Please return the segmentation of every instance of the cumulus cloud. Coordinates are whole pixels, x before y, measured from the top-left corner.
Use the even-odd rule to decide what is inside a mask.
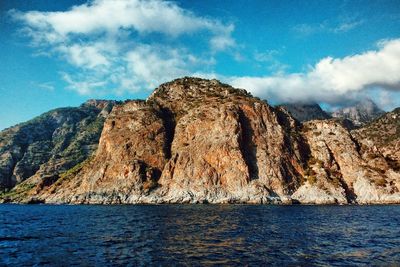
[[[180,7],[174,2],[155,0],[121,0],[117,1],[95,0],[78,6],[74,6],[67,11],[47,12],[32,11],[22,12],[14,10],[9,11],[13,18],[24,24],[23,33],[30,37],[33,45],[39,49],[39,54],[56,55],[67,62],[72,66],[80,70],[69,73],[63,73],[62,77],[68,84],[68,88],[75,90],[81,94],[89,94],[100,91],[101,86],[112,88],[116,92],[134,91],[140,88],[152,88],[160,83],[180,76],[189,74],[213,63],[213,54],[235,46],[235,41],[232,35],[235,25],[215,19],[202,17]],[[179,38],[192,38],[205,43],[207,48],[203,52],[191,51],[181,43],[172,41]],[[208,60],[199,60],[200,57]]]
[[[78,67],[93,68],[101,65],[106,66],[110,64],[110,63],[105,54],[106,52],[98,48],[98,44],[92,45],[87,45],[73,44],[69,46],[60,45],[57,50],[65,55],[66,59],[73,65]]]
[[[347,99],[351,99],[363,93],[372,88],[380,88],[386,90],[391,90],[400,91],[400,39],[379,42],[377,50],[370,51],[360,54],[339,58],[326,57],[321,60],[307,72],[290,74],[279,74],[274,76],[254,77],[234,77],[228,78],[228,81],[236,87],[245,88],[251,91],[254,95],[279,102],[292,102],[299,101],[308,102],[312,101],[317,102],[323,102],[333,104],[341,103]]]
[[[69,64],[60,73],[68,88],[82,94],[114,93],[119,94],[153,88],[166,81],[186,75],[191,75],[209,78],[218,78],[237,87],[249,89],[254,95],[277,102],[323,102],[334,105],[356,98],[361,94],[365,94],[372,88],[380,88],[389,93],[379,93],[379,102],[393,105],[391,98],[392,92],[399,92],[400,84],[400,39],[383,41],[379,43],[376,50],[340,58],[327,57],[322,59],[303,73],[287,73],[288,67],[280,62],[278,58],[281,52],[277,50],[257,52],[253,55],[254,63],[264,67],[274,75],[255,77],[226,77],[214,72],[216,53],[232,50],[237,46],[233,34],[235,29],[234,25],[217,19],[202,17],[180,7],[176,3],[158,0],[94,0],[85,4],[74,6],[67,11],[48,12],[30,11],[26,12],[10,11],[11,16],[23,24],[23,33],[29,37],[38,55],[55,56]],[[314,25],[300,24],[293,29],[300,34],[308,35],[324,31],[335,33],[347,32],[361,25],[364,21],[353,19],[344,19],[332,24],[325,22]],[[239,60],[241,55],[234,49],[231,54]],[[196,45],[196,49],[185,46],[188,41]]]
[[[173,36],[195,32],[201,30],[209,31],[217,35],[230,35],[233,25],[224,25],[220,21],[199,17],[188,11],[181,8],[174,3],[170,2],[154,0],[121,0],[117,1],[101,0],[96,0],[87,4],[72,7],[70,10],[63,12],[45,12],[31,11],[24,13],[16,11],[13,12],[14,17],[24,21],[33,29],[39,30],[42,34],[40,37],[44,38],[49,42],[54,42],[62,40],[69,35],[74,34],[88,34],[106,32],[116,32],[122,29],[131,29],[141,33],[150,33],[155,32]]]

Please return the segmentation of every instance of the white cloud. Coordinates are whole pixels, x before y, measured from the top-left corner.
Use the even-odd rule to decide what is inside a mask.
[[[82,94],[122,93],[154,88],[163,82],[186,75],[219,78],[237,87],[246,88],[257,96],[279,102],[312,101],[336,104],[365,93],[372,87],[377,87],[398,92],[400,87],[400,39],[382,42],[378,46],[377,50],[341,58],[326,57],[303,73],[286,73],[287,67],[278,60],[279,51],[272,50],[254,54],[254,61],[275,74],[261,77],[224,77],[214,72],[212,67],[215,63],[215,53],[237,47],[233,37],[234,25],[215,19],[200,17],[189,11],[181,8],[176,3],[157,0],[115,0],[95,0],[62,12],[12,11],[11,15],[25,25],[24,31],[38,50],[37,55],[57,56],[66,62],[73,67],[71,71],[62,70],[61,78],[68,84],[68,88]],[[325,22],[313,25],[301,24],[293,29],[304,36],[324,31],[335,33],[347,32],[362,24],[362,21],[347,19],[334,24]],[[188,38],[192,43],[203,42],[203,50],[194,50],[184,46]],[[380,103],[391,103],[388,94],[382,94]],[[236,50],[231,54],[239,60],[244,60]]]
[[[257,67],[260,68],[264,68],[268,70],[269,72],[278,73],[284,73],[287,68],[288,70],[289,66],[281,62],[278,58],[282,53],[282,49],[278,50],[267,50],[263,52],[255,52],[253,56],[254,61],[257,62]]]
[[[309,101],[323,102],[332,104],[339,103],[352,98],[360,94],[373,87],[378,87],[385,90],[389,90],[400,91],[400,39],[380,42],[376,51],[368,51],[364,53],[340,58],[336,58],[328,57],[321,60],[307,72],[303,73],[285,74],[279,74],[274,76],[254,77],[232,77],[227,80],[235,86],[247,89],[257,96],[268,99],[280,102]]]
[[[30,37],[34,46],[38,48],[40,54],[55,55],[67,62],[76,69],[62,75],[63,80],[68,83],[69,88],[81,94],[90,94],[102,91],[102,86],[119,93],[126,91],[136,91],[143,88],[153,88],[162,82],[188,74],[199,71],[213,64],[213,57],[215,53],[235,46],[235,41],[232,36],[234,25],[210,18],[200,17],[189,11],[179,7],[176,3],[158,0],[95,0],[78,6],[74,6],[67,11],[49,12],[41,12],[35,11],[21,12],[14,10],[10,12],[13,17],[25,25],[23,32]],[[205,42],[206,48],[202,51],[192,51],[183,45],[177,38],[191,38],[197,42]],[[200,61],[199,58],[208,58]]]
[[[271,62],[275,61],[277,56],[281,54],[281,52],[277,50],[267,50],[269,51],[259,52],[254,53],[254,60],[256,60],[258,62]]]
[[[166,82],[172,78],[175,78],[189,74],[190,64],[188,64],[188,58],[184,56],[185,54],[175,49],[170,49],[168,50],[164,48],[163,51],[157,50],[150,46],[140,46],[127,54],[126,59],[128,63],[128,70],[132,73],[136,80],[145,82],[150,88],[154,88],[162,82]]]
[[[68,88],[77,92],[83,95],[87,95],[91,94],[95,90],[104,90],[104,86],[107,84],[107,80],[100,81],[95,77],[86,77],[86,79],[80,79],[78,80],[74,78],[70,75],[66,73],[62,73],[62,78],[69,84]]]
[[[106,51],[99,50],[98,43],[93,45],[85,45],[73,44],[69,46],[60,46],[56,49],[65,55],[66,59],[73,65],[78,66],[76,67],[94,68],[101,65],[106,66],[110,64],[109,60],[108,60],[106,55]]]
[[[73,7],[69,10],[64,12],[45,12],[31,11],[24,13],[13,10],[13,16],[20,20],[24,21],[31,29],[36,30],[43,34],[41,37],[45,38],[49,42],[63,41],[68,35],[81,34],[85,35],[102,33],[104,32],[115,33],[122,29],[129,30],[134,30],[140,33],[160,33],[172,36],[177,36],[184,34],[192,33],[203,30],[208,31],[216,35],[214,38],[224,38],[229,39],[233,28],[231,24],[224,25],[220,21],[196,16],[195,14],[179,7],[175,3],[171,2],[155,0],[119,0],[115,1],[103,0],[96,0],[85,4]]]
[[[362,20],[354,20],[356,21],[351,21],[343,22],[335,27],[336,28],[330,29],[334,32],[337,33],[346,32],[351,30],[363,24],[365,22]]]
[[[50,82],[42,82],[40,83],[32,81],[30,84],[34,87],[37,87],[42,90],[49,91],[54,91],[54,85]]]
[[[305,37],[313,34],[316,33],[324,31],[326,28],[325,24],[312,24],[314,25],[308,24],[298,24],[293,27],[293,31],[297,33],[298,35],[303,36]]]
[[[354,18],[346,18],[342,19],[335,23],[327,21],[323,21],[322,23],[316,24],[306,24],[306,23],[295,25],[292,29],[298,36],[305,37],[315,34],[320,33],[336,33],[334,34],[344,33],[352,30],[360,26],[364,23],[364,20],[358,20]]]

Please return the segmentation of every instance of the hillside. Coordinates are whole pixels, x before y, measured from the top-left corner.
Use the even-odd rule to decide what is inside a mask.
[[[314,103],[309,104],[303,103],[289,103],[280,105],[281,106],[289,111],[292,116],[301,122],[302,122],[319,119],[330,119],[331,117],[328,113],[321,109],[321,108],[318,104]]]
[[[354,105],[340,109],[331,113],[332,117],[336,118],[345,119],[352,121],[355,126],[361,126],[366,124],[377,118],[385,113],[385,112],[378,107],[371,99],[367,98],[367,99],[362,100]]]
[[[146,101],[134,100],[116,104],[105,120],[96,154],[67,171],[59,169],[56,176],[44,177],[32,176],[2,196],[4,202],[86,203],[91,204],[152,203],[309,203],[317,204],[378,203],[400,203],[400,177],[397,158],[389,158],[378,150],[371,150],[368,157],[364,156],[363,140],[356,131],[351,133],[340,121],[329,119],[298,123],[284,107],[273,107],[254,97],[243,89],[236,89],[219,81],[185,77],[159,86]],[[388,137],[398,142],[399,137],[388,132]],[[11,150],[2,142],[2,151],[6,153]],[[370,163],[370,156],[381,165]],[[380,128],[370,127],[372,133]]]
[[[90,100],[76,108],[61,108],[50,111],[30,121],[6,129],[0,133],[0,191],[7,191],[18,184],[33,176],[39,180],[49,176],[56,178],[59,173],[69,169],[88,158],[97,148],[100,136],[105,118],[111,110],[116,101],[108,101]]]

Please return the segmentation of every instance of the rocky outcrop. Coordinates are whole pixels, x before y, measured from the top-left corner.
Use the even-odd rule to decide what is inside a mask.
[[[30,178],[13,189],[3,200],[21,202],[74,203],[97,203],[101,204],[118,203],[283,203],[332,204],[361,203],[400,203],[399,186],[399,171],[386,155],[363,147],[363,137],[356,132],[351,132],[338,120],[315,120],[301,124],[283,107],[271,107],[265,102],[253,97],[244,90],[235,89],[218,81],[193,78],[183,78],[162,85],[145,101],[129,101],[115,105],[105,121],[97,151],[92,157],[57,176],[50,176],[39,179]],[[376,164],[371,164],[365,154],[367,150],[376,158]]]
[[[328,113],[323,110],[322,109],[317,103],[289,103],[280,105],[284,108],[289,111],[289,112],[293,117],[301,122],[304,122],[312,120],[317,120],[328,119],[332,118]]]
[[[332,117],[342,119],[347,119],[351,121],[355,126],[361,126],[367,123],[372,121],[385,113],[385,112],[378,107],[371,99],[367,98],[352,106],[343,108],[336,111],[332,112]]]
[[[336,121],[331,121],[312,121],[304,125],[304,134],[310,146],[311,154],[310,160],[308,163],[309,170],[306,175],[306,186],[314,185],[315,188],[324,189],[325,193],[333,199],[332,203],[357,203],[361,204],[376,203],[390,203],[400,201],[399,186],[399,176],[388,166],[384,169],[380,170],[376,169],[371,163],[360,154],[360,150],[359,143],[355,141],[352,135],[340,124]],[[307,199],[311,199],[314,194],[305,194],[301,194],[303,204]],[[300,188],[300,192],[305,189]],[[386,161],[382,157],[381,160]]]
[[[364,157],[370,157],[377,154],[384,157],[394,164],[399,163],[400,161],[400,107],[390,112],[389,112],[362,128],[352,131],[352,133],[359,142],[361,144]],[[394,169],[399,170],[400,165]]]
[[[116,106],[105,123],[97,152],[94,158],[85,165],[73,179],[66,179],[61,185],[57,184],[53,186],[46,197],[47,201],[82,203],[135,203],[141,195],[145,194],[156,186],[162,170],[167,160],[167,133],[164,123],[162,111],[156,106],[147,105],[144,101],[128,101],[122,105]]]
[[[191,202],[252,202],[261,203],[290,201],[288,197],[300,184],[305,161],[302,138],[295,134],[299,126],[288,114],[251,97],[248,93],[217,82],[198,79],[182,79],[160,86],[146,102],[131,101],[115,107],[105,123],[98,150],[94,159],[84,166],[74,178],[64,182],[51,185],[47,189],[37,193],[49,202],[88,203],[117,203],[166,202],[170,203]]]
[[[35,175],[39,181],[42,177],[49,176],[56,176],[61,172],[68,170],[80,162],[84,161],[96,149],[105,118],[116,101],[90,100],[77,108],[61,108],[46,113],[32,120],[7,129],[0,133],[0,191],[7,190]]]

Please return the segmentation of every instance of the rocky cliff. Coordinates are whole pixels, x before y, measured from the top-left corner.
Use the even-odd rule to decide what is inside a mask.
[[[128,101],[114,106],[105,121],[96,154],[67,171],[58,171],[59,175],[52,178],[42,177],[30,177],[2,197],[3,201],[27,202],[67,203],[268,203],[400,203],[399,159],[395,156],[388,156],[377,150],[366,148],[362,145],[366,137],[358,132],[350,133],[340,122],[333,120],[316,120],[302,124],[292,117],[288,111],[281,107],[271,107],[265,102],[254,98],[247,92],[216,81],[193,78],[182,78],[162,85],[145,101]],[[373,157],[378,164],[371,164],[369,157]],[[370,131],[374,132],[375,128],[371,126]],[[398,141],[398,136],[393,138]]]
[[[280,105],[281,106],[287,110],[288,110],[291,115],[296,119],[301,122],[304,122],[312,120],[323,119],[328,119],[332,118],[328,113],[323,110],[322,109],[317,103],[289,103]]]
[[[58,174],[71,168],[77,164],[83,161],[97,149],[97,146],[105,118],[110,111],[115,103],[115,101],[90,100],[77,108],[62,108],[50,111],[32,120],[7,129],[0,133],[0,191],[7,191],[16,185],[35,175],[40,181],[45,177],[57,177]]]
[[[351,121],[355,126],[361,126],[372,121],[385,113],[385,112],[378,107],[371,99],[367,98],[362,100],[353,106],[346,107],[333,112],[331,114],[333,118],[347,119]]]

